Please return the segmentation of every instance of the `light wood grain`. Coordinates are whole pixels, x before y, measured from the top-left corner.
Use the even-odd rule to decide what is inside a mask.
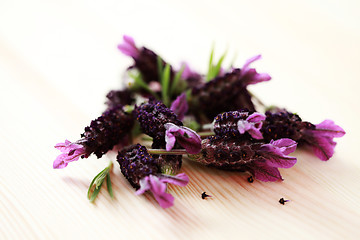
[[[175,3],[157,1],[153,3],[138,1],[126,3],[115,1],[62,1],[52,3],[39,1],[13,1],[0,4],[0,102],[1,106],[0,131],[0,145],[2,166],[0,197],[0,239],[358,239],[360,235],[360,166],[358,154],[360,129],[358,123],[360,98],[358,94],[360,74],[358,63],[360,52],[359,5],[357,1],[331,1],[325,7],[315,2],[305,1],[290,4],[286,1],[243,3],[227,1],[209,6],[206,1]],[[219,46],[228,44],[241,50],[240,65],[246,58],[261,52],[265,59],[257,65],[271,74],[274,80],[263,85],[253,86],[251,90],[268,103],[281,105],[298,112],[304,119],[317,123],[326,118],[332,118],[348,132],[339,142],[334,156],[329,162],[322,162],[305,150],[297,150],[294,154],[299,161],[292,169],[280,169],[284,181],[275,183],[247,182],[248,174],[222,171],[185,160],[182,170],[191,178],[187,187],[169,186],[169,191],[175,198],[175,205],[169,209],[161,209],[149,193],[138,197],[121,174],[113,152],[100,159],[92,157],[71,164],[63,170],[52,170],[52,163],[58,153],[52,146],[66,138],[76,140],[86,125],[102,111],[106,92],[111,89],[120,87],[119,77],[129,64],[115,49],[123,33],[135,34],[139,42],[150,45],[174,62],[187,59],[200,68],[207,58],[208,48],[214,39]],[[115,198],[111,199],[104,188],[93,205],[86,200],[87,188],[93,177],[110,162],[114,161],[114,170],[111,175]],[[204,200],[200,198],[203,191],[213,196]],[[282,206],[278,201],[282,197],[291,201]],[[139,13],[134,21],[134,12]]]

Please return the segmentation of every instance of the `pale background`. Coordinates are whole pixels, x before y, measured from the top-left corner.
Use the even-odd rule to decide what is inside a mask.
[[[226,239],[360,239],[360,190],[359,129],[360,31],[360,2],[339,0],[267,1],[139,1],[84,1],[40,1],[0,0],[0,100],[1,107],[0,130],[0,145],[2,168],[0,176],[0,239]],[[175,66],[185,59],[198,71],[206,71],[211,44],[215,43],[217,57],[229,49],[228,64],[237,52],[236,66],[241,66],[247,58],[261,53],[264,59],[254,64],[260,71],[267,72],[273,77],[272,81],[254,86],[250,89],[266,103],[280,105],[298,113],[305,120],[317,123],[329,117],[344,128],[347,133],[338,143],[334,157],[329,162],[322,162],[307,152],[297,151],[298,163],[291,169],[281,169],[285,182],[269,183],[255,182],[251,185],[246,181],[247,175],[214,170],[185,162],[183,170],[190,176],[191,182],[186,188],[169,187],[169,192],[176,197],[174,208],[162,210],[151,196],[134,196],[134,191],[121,175],[116,162],[112,177],[115,199],[111,200],[106,191],[101,192],[95,204],[90,204],[86,198],[87,187],[94,176],[107,165],[108,159],[114,159],[114,153],[99,160],[93,157],[71,164],[64,170],[52,170],[52,163],[59,152],[52,147],[58,142],[78,139],[85,126],[103,111],[106,92],[121,87],[121,76],[131,60],[121,54],[116,47],[124,34],[133,35],[139,46],[144,45],[154,50]],[[205,190],[213,199],[202,200],[199,195]],[[284,206],[277,202],[282,197],[293,200]]]

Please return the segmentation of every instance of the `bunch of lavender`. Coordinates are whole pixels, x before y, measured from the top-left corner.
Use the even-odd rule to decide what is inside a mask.
[[[141,194],[148,190],[151,191],[161,207],[166,208],[172,206],[174,198],[170,194],[166,193],[166,183],[171,183],[182,186],[186,186],[188,179],[185,173],[177,174],[181,167],[182,163],[182,155],[176,155],[169,152],[173,149],[183,149],[189,153],[198,153],[201,147],[200,143],[201,139],[194,131],[184,126],[173,111],[165,106],[162,102],[153,99],[135,107],[133,114],[139,123],[143,133],[147,134],[153,138],[152,148],[157,148],[151,150],[153,154],[151,155],[144,146],[139,144],[130,146],[119,152],[117,159],[120,165],[121,171],[132,186],[138,190],[135,194]]]
[[[137,190],[136,195],[150,190],[160,205],[165,208],[173,205],[173,197],[166,192],[167,183],[185,186],[189,180],[185,173],[178,174],[181,168],[183,154],[188,154],[189,158],[209,166],[230,170],[245,171],[249,172],[256,178],[263,181],[274,181],[282,179],[278,168],[290,168],[296,163],[297,159],[288,155],[298,146],[306,145],[312,147],[316,155],[323,160],[327,160],[333,155],[335,144],[332,138],[344,136],[345,132],[330,119],[316,125],[302,121],[299,116],[284,110],[275,109],[264,114],[256,112],[256,106],[253,101],[253,95],[246,89],[249,85],[271,80],[267,73],[259,73],[249,65],[259,59],[260,54],[246,61],[242,68],[232,68],[227,71],[222,67],[225,53],[217,63],[213,63],[214,49],[210,56],[208,75],[200,74],[190,69],[186,62],[177,70],[153,51],[145,47],[138,48],[131,37],[124,35],[123,42],[117,46],[121,52],[133,59],[135,63],[126,70],[134,82],[124,89],[110,91],[107,95],[107,110],[87,127],[79,140],[75,142],[58,143],[55,147],[62,152],[53,163],[53,168],[65,168],[69,162],[88,157],[93,153],[99,158],[119,144],[123,147],[118,153],[117,159],[122,173],[132,186]],[[110,174],[112,163],[97,175],[91,183],[87,196],[92,202],[99,192],[104,180],[112,197]],[[208,123],[214,118],[214,135],[201,140],[200,135],[187,126],[193,126],[201,130],[201,124]],[[135,144],[131,141],[139,132],[152,137],[152,150],[139,144]]]
[[[296,150],[296,142],[288,138],[284,138],[268,143],[261,141],[263,137],[260,131],[265,116],[259,113],[253,112],[245,111],[238,111],[226,112],[215,117],[214,128],[215,136],[208,137],[202,141],[201,153],[195,155],[191,155],[190,159],[206,165],[228,170],[247,171],[251,173],[256,179],[264,181],[270,181],[283,180],[278,168],[291,168],[297,161],[295,157],[286,156]]]

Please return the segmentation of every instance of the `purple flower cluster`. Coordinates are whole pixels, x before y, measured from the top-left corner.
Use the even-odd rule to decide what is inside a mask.
[[[122,106],[116,106],[107,110],[99,117],[91,122],[89,126],[85,127],[85,131],[81,135],[81,139],[73,143],[67,140],[63,143],[56,144],[55,148],[59,149],[62,153],[56,159],[53,164],[53,168],[63,168],[67,166],[69,162],[76,161],[81,157],[84,158],[88,158],[91,154],[95,154],[99,158],[102,156],[127,137],[134,123],[133,117],[123,111]]]
[[[179,174],[175,176],[165,175],[160,172],[161,167],[154,158],[150,155],[145,147],[139,144],[137,144],[128,147],[119,152],[117,158],[122,173],[133,187],[138,190],[135,194],[142,194],[147,191],[151,191],[161,207],[165,208],[172,207],[174,199],[172,195],[167,193],[166,192],[167,183],[170,183],[181,186],[186,186],[189,180],[186,174]]]
[[[271,140],[268,144],[261,140],[263,137],[260,131],[265,116],[259,113],[244,111],[238,111],[226,112],[215,117],[214,128],[215,135],[207,138],[203,140],[200,154],[190,157],[193,159],[206,165],[223,169],[243,171],[248,171],[256,178],[263,181],[270,181],[283,180],[278,169],[279,168],[291,168],[296,162],[296,158],[287,155],[296,149],[297,143],[289,138],[283,138],[275,141]]]
[[[155,142],[165,142],[165,132],[166,130],[164,125],[167,123],[172,123],[178,126],[183,126],[182,122],[178,119],[175,113],[164,105],[162,102],[153,99],[140,105],[135,107],[133,114],[140,124],[142,131],[153,138]]]
[[[343,129],[330,120],[325,120],[319,124],[315,125],[309,122],[304,121],[296,114],[283,110],[278,109],[274,112],[266,111],[266,117],[261,130],[266,141],[269,141],[273,139],[288,138],[295,140],[301,145],[307,145],[312,148],[316,156],[323,160],[329,160],[333,156],[336,143],[333,139],[336,138],[341,137],[346,133]]]
[[[205,115],[208,119],[212,119],[220,113],[223,112],[244,109],[248,109],[254,111],[255,107],[251,99],[251,96],[247,90],[247,86],[253,84],[265,81],[268,81],[272,78],[267,74],[263,73],[259,73],[254,69],[248,67],[251,63],[261,58],[261,56],[259,55],[248,60],[241,69],[234,69],[229,72],[219,76],[208,82],[192,89],[192,111],[197,117],[201,113]]]
[[[212,54],[207,76],[191,70],[187,63],[183,63],[181,68],[177,70],[151,50],[145,47],[138,48],[131,37],[124,35],[123,42],[117,46],[120,51],[134,60],[133,65],[128,68],[129,77],[134,79],[133,85],[120,90],[112,90],[107,94],[106,109],[101,116],[92,121],[85,129],[79,140],[74,142],[67,141],[54,145],[61,153],[52,164],[55,169],[65,168],[71,162],[86,158],[93,154],[100,158],[109,151],[116,148],[118,154],[116,159],[120,166],[120,170],[131,186],[135,188],[137,195],[150,191],[161,207],[167,208],[173,205],[174,198],[167,190],[167,183],[184,186],[190,181],[185,173],[179,173],[182,166],[183,154],[187,154],[190,159],[215,168],[248,172],[255,178],[262,181],[274,181],[283,180],[278,168],[290,168],[296,164],[297,159],[289,155],[299,146],[309,146],[321,160],[327,160],[333,156],[336,143],[333,139],[344,136],[345,131],[331,120],[326,120],[318,124],[303,121],[298,115],[285,110],[276,108],[263,114],[256,111],[256,105],[253,101],[253,96],[247,89],[249,85],[267,81],[272,78],[266,73],[258,73],[256,69],[250,68],[250,64],[260,59],[260,55],[251,58],[240,68],[232,68],[228,71],[221,67],[222,57],[218,64],[212,65]],[[104,180],[112,197],[110,173],[112,162],[108,167],[98,174],[90,185],[88,195],[91,202],[95,199]],[[133,139],[139,139],[140,134],[148,135],[152,138],[151,148],[136,143]],[[214,127],[207,130],[212,121]],[[91,194],[91,186],[97,188]]]
[[[244,171],[248,171],[254,175],[258,179],[264,181],[271,181],[282,180],[280,173],[278,168],[291,168],[297,161],[295,157],[286,156],[296,150],[296,142],[289,139],[282,139],[268,143],[254,142],[250,140],[235,138],[212,136],[202,141],[202,148],[200,156],[195,157],[197,161],[207,165],[222,169]]]

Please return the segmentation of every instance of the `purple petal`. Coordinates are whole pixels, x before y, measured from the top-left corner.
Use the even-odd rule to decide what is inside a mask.
[[[256,69],[249,69],[244,77],[247,80],[244,80],[245,84],[247,85],[256,84],[262,82],[271,80],[271,76],[269,74],[265,73],[257,73]]]
[[[315,154],[319,158],[324,161],[328,160],[332,157],[334,153],[334,149],[337,143],[333,141],[333,138],[340,137],[344,136],[345,132],[340,126],[334,124],[333,120],[326,120],[318,124],[317,123],[315,130],[308,129],[304,131],[304,140],[312,147]]]
[[[118,45],[118,49],[124,54],[128,56],[133,57],[134,59],[138,57],[139,53],[139,51],[135,44],[135,43],[132,37],[125,35],[123,37],[124,42]]]
[[[166,150],[169,151],[172,149],[173,149],[174,146],[176,141],[176,138],[174,134],[170,133],[168,134],[166,131],[165,138],[166,146]]]
[[[58,156],[53,163],[53,168],[56,169],[60,169],[65,168],[68,164],[68,162],[66,161],[64,161],[65,156],[66,158],[65,154],[62,154]]]
[[[171,105],[170,109],[176,114],[180,121],[181,120],[182,120],[187,112],[188,110],[188,105],[185,92],[183,93],[177,97],[173,102]]]
[[[157,177],[153,175],[150,175],[140,180],[140,189],[134,193],[137,195],[139,195],[149,190],[153,193],[154,197],[162,208],[167,208],[172,206],[173,205],[174,197],[170,194],[166,193],[166,189],[167,187],[166,183],[161,180]]]
[[[249,68],[249,65],[255,61],[260,59],[261,57],[261,55],[257,55],[247,60],[243,67],[242,69],[241,67],[241,75],[240,75],[246,85],[254,84],[265,81],[269,81],[271,78],[271,76],[269,74],[265,73],[257,73],[256,69],[252,68]]]
[[[66,152],[69,147],[72,143],[68,140],[64,140],[66,141],[63,143],[57,143],[54,147],[61,151],[62,152]]]
[[[182,71],[181,78],[183,79],[187,79],[191,77],[195,74],[197,74],[191,70],[189,66],[186,62],[182,62],[181,65],[183,69],[184,67],[183,73]]]
[[[181,173],[175,176],[169,175],[161,175],[160,177],[162,182],[169,183],[183,187],[187,185],[189,181],[189,177],[184,173]]]
[[[278,147],[281,152],[286,155],[287,155],[295,151],[297,146],[297,144],[294,140],[286,138],[282,138],[275,141],[271,140],[270,143],[271,144],[274,146]]]
[[[279,147],[270,143],[268,144],[264,144],[260,147],[259,151],[261,154],[261,156],[267,160],[269,165],[274,167],[289,168],[293,166],[297,161],[298,160],[294,157],[287,156],[286,154],[292,150],[293,150],[293,146],[291,145],[287,150],[286,147]]]
[[[77,161],[80,157],[81,156],[85,154],[85,149],[83,145],[75,144],[65,139],[65,143],[59,143],[55,145],[55,148],[59,149],[62,153],[57,157],[53,163],[53,168],[55,169],[59,169],[63,168],[67,166],[69,162]]]
[[[281,180],[283,180],[281,175],[279,171],[276,167],[270,166],[268,165],[266,161],[255,161],[248,165],[249,169],[249,172],[257,179],[265,182],[272,181],[270,182]]]
[[[256,55],[256,56],[249,58],[251,59],[246,60],[246,61],[242,68],[240,69],[244,72],[242,73],[243,75],[246,74],[249,69],[249,65],[254,62],[261,59],[261,55]]]
[[[251,128],[252,124],[245,120],[240,119],[237,123],[238,131],[241,133],[239,134],[243,134]]]
[[[196,154],[200,152],[201,148],[201,139],[200,137],[196,132],[189,128],[181,126],[178,126],[172,123],[165,123],[164,126],[166,130],[165,135],[166,146],[166,150],[169,151],[174,147],[175,143],[174,138],[188,153],[192,154]]]
[[[239,120],[237,124],[239,133],[242,134],[243,134],[247,131],[253,138],[258,139],[263,139],[262,132],[261,134],[262,121],[266,119],[265,115],[258,113],[253,113],[245,120]]]
[[[263,114],[256,112],[254,113],[249,116],[248,116],[246,120],[249,122],[260,122],[265,120],[266,118],[267,117]]]
[[[263,139],[263,136],[261,132],[260,133],[261,125],[263,124],[257,124],[260,125],[260,129],[259,129],[256,127],[250,128],[248,131],[249,134],[255,139]]]
[[[333,155],[334,153],[334,149],[336,145],[336,142],[333,141],[332,138],[324,137],[318,137],[320,138],[316,138],[316,143],[314,140],[312,147],[315,154],[318,158],[324,161],[326,161],[330,159]]]
[[[338,137],[336,138],[341,137],[345,135],[345,132],[340,126],[336,125],[335,124],[332,120],[325,120],[319,124],[316,125],[316,131],[320,132],[317,134],[320,134],[324,136],[333,137],[331,138]]]

